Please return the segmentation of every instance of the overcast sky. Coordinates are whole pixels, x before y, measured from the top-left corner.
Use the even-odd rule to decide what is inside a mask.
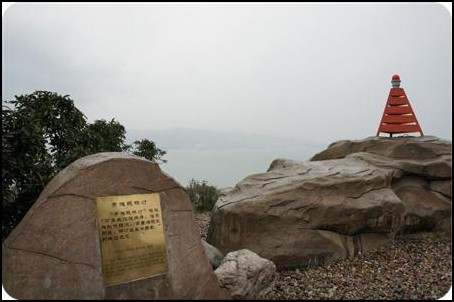
[[[425,134],[452,139],[452,19],[448,9],[438,4],[307,4],[303,3],[201,4],[21,4],[13,4],[2,18],[2,100],[11,100],[15,94],[31,93],[36,90],[47,90],[69,95],[89,120],[115,118],[128,129],[151,130],[178,127],[263,134],[306,140],[334,141],[340,139],[358,139],[375,135],[389,91],[391,75],[398,73]]]

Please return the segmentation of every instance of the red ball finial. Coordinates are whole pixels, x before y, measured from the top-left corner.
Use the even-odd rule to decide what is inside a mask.
[[[397,75],[393,75],[392,78],[391,83],[393,88],[398,88],[400,87],[400,83],[401,81],[399,75],[395,74]]]

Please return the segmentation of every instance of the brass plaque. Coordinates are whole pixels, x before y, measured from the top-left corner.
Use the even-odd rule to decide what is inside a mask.
[[[98,228],[101,248],[103,276],[105,285],[109,285],[126,282],[166,273],[167,267],[166,248],[159,194],[141,194],[101,197],[97,197],[98,221]]]

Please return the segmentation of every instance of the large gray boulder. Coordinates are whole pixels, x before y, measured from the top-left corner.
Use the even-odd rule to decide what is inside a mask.
[[[275,277],[276,267],[274,263],[266,259],[260,257],[256,254],[246,249],[228,253],[220,265],[215,271],[220,286],[228,290],[234,299],[247,299],[251,300],[263,298],[271,291],[272,291],[275,285]]]
[[[332,143],[327,149],[313,156],[311,160],[314,161],[343,158],[349,154],[364,152],[381,155],[388,158],[399,159],[417,159],[415,160],[433,159],[442,156],[447,156],[451,158],[452,150],[450,141],[443,140],[433,136],[425,136],[421,137],[396,137],[392,138],[386,137],[371,137],[361,140],[343,140]]]
[[[275,160],[266,173],[252,175],[244,179],[219,199],[214,208],[207,240],[225,253],[246,248],[274,262],[278,266],[291,266],[324,264],[333,259],[351,257],[360,252],[378,247],[400,232],[410,232],[450,228],[451,214],[450,182],[451,178],[451,143],[431,137],[417,138],[371,138],[360,141],[344,141],[335,143],[308,162],[299,162],[283,159]]]
[[[161,171],[158,165],[136,156],[119,153],[101,153],[79,159],[58,174],[46,187],[39,198],[20,223],[2,244],[2,280],[5,290],[13,297],[19,299],[198,299],[224,299],[229,298],[228,294],[219,288],[216,277],[205,254],[195,222],[191,204],[183,188],[173,179]],[[155,193],[160,194],[166,248],[167,270],[165,274],[139,280],[107,286],[103,283],[100,243],[98,234],[96,197],[134,194]]]

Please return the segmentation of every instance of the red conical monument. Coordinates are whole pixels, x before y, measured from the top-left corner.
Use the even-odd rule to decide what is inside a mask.
[[[390,134],[390,138],[394,134],[419,132],[422,137],[423,133],[415,114],[411,106],[403,88],[400,88],[400,77],[397,75],[392,75],[392,85],[380,124],[377,133],[377,137],[381,132]]]

